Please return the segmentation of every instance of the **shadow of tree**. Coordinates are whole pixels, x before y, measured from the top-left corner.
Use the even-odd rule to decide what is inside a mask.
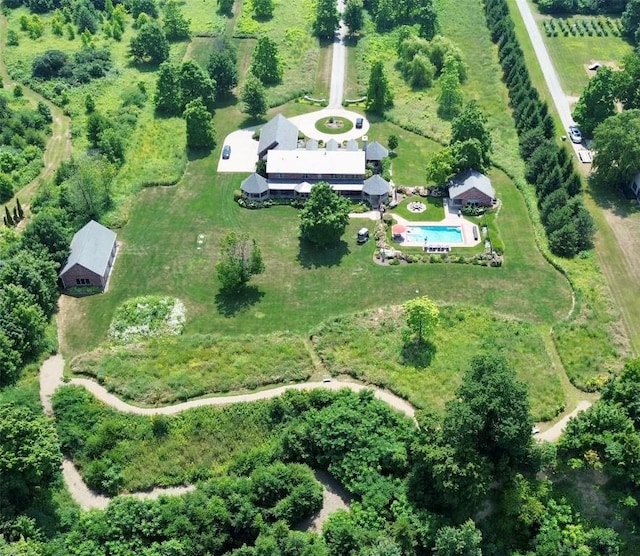
[[[239,313],[248,309],[252,306],[259,302],[265,293],[254,286],[247,285],[239,289],[231,291],[225,290],[219,290],[215,297],[216,308],[220,314],[228,318],[232,317]]]
[[[587,194],[590,194],[594,202],[603,209],[611,210],[616,216],[625,218],[639,211],[640,209],[635,196],[628,185],[620,185],[616,188],[608,187],[598,183],[595,179],[590,179]]]
[[[344,256],[350,253],[348,245],[343,239],[336,244],[323,249],[307,241],[299,239],[299,252],[296,259],[301,266],[308,269],[313,268],[338,266]]]
[[[436,347],[432,342],[423,340],[422,342],[415,338],[411,338],[404,341],[401,351],[401,364],[408,365],[418,368],[424,368],[430,365],[436,352]]]
[[[212,148],[187,148],[187,157],[188,161],[193,161],[203,159],[209,156],[212,152]]]

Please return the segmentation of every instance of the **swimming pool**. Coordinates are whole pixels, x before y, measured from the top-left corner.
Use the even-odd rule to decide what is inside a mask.
[[[428,243],[431,244],[463,244],[463,239],[461,227],[455,226],[448,226],[433,225],[429,226],[407,226],[406,241],[422,244]]]

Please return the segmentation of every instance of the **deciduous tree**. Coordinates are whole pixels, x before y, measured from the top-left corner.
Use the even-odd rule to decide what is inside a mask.
[[[479,170],[487,168],[490,163],[490,155],[492,151],[492,140],[488,125],[487,119],[474,101],[468,103],[460,114],[452,121],[451,130],[451,138],[450,145],[458,142],[462,143],[471,139],[475,139],[479,142],[481,149],[481,167],[477,168]]]
[[[211,115],[207,108],[199,97],[187,104],[183,116],[186,121],[187,145],[189,148],[204,149],[211,149],[215,147],[216,143],[216,134]]]
[[[215,85],[216,89],[216,97],[221,98],[229,95],[238,82],[237,63],[237,56],[234,47],[227,41],[221,42],[218,49],[211,54],[208,65],[208,73]]]
[[[136,36],[131,39],[130,46],[130,54],[133,58],[135,62],[140,63],[146,62],[157,65],[164,61],[168,58],[170,48],[164,31],[156,21],[149,21],[141,26]]]
[[[340,15],[337,10],[335,0],[318,0],[316,4],[316,9],[315,18],[312,25],[314,34],[322,39],[332,39],[339,26]]]
[[[438,112],[441,117],[448,119],[454,118],[459,114],[462,108],[463,98],[458,70],[456,65],[449,61],[453,58],[448,57],[439,80],[440,91],[438,95]]]
[[[445,147],[430,157],[425,170],[427,182],[435,183],[437,185],[444,185],[457,171],[456,161],[452,147]]]
[[[182,12],[178,3],[174,0],[168,0],[164,6],[164,15],[163,26],[167,39],[171,41],[177,41],[189,39],[190,35],[190,20],[186,18]]]
[[[343,16],[344,22],[349,30],[349,34],[354,35],[358,33],[362,28],[364,23],[363,10],[363,4],[362,0],[347,0]]]
[[[433,552],[434,556],[482,556],[481,544],[482,538],[482,534],[475,526],[473,520],[468,520],[458,527],[446,526],[439,529],[436,535],[435,546]]]
[[[0,330],[10,341],[12,349],[20,354],[22,362],[25,363],[38,355],[44,344],[44,333],[46,325],[46,319],[44,313],[36,303],[34,297],[21,286],[14,284],[3,284],[0,288]]]
[[[261,274],[265,269],[260,249],[254,239],[250,239],[247,234],[231,232],[224,239],[221,246],[220,260],[216,266],[217,274],[223,290],[231,291],[238,290],[245,286],[254,275]]]
[[[21,237],[21,242],[24,249],[35,250],[40,246],[48,253],[50,257],[56,264],[58,269],[65,261],[68,255],[72,232],[66,212],[58,208],[45,208],[33,216],[24,231]]]
[[[160,65],[154,99],[155,106],[158,112],[168,115],[179,115],[182,108],[182,101],[180,83],[180,72],[177,66],[169,62],[165,62]]]
[[[264,87],[259,79],[253,75],[249,75],[241,93],[241,97],[243,105],[243,111],[252,117],[257,118],[265,114],[267,110],[266,95]]]
[[[265,85],[274,85],[280,82],[282,78],[282,65],[279,58],[277,45],[272,39],[265,35],[259,38],[255,49],[252,56],[251,67],[251,73],[257,77]]]
[[[405,313],[407,325],[409,329],[416,337],[419,343],[425,342],[425,337],[430,335],[438,325],[439,321],[439,308],[427,295],[410,300],[403,305],[403,309]]]
[[[590,136],[599,124],[609,117],[615,114],[615,89],[616,85],[613,70],[608,67],[601,67],[593,78],[589,81],[576,105],[574,109],[573,116],[575,120],[586,134]]]
[[[191,102],[199,98],[202,102],[209,112],[213,112],[215,104],[215,85],[207,73],[193,60],[188,60],[182,63],[179,73],[180,93],[181,102],[184,109]]]
[[[334,192],[329,184],[325,182],[318,182],[312,189],[308,199],[300,213],[300,232],[301,238],[320,247],[327,247],[338,242],[340,238],[344,233],[349,221],[349,215],[351,204],[346,198]]]
[[[623,187],[628,185],[633,177],[637,174],[640,158],[640,109],[626,110],[607,119],[597,128],[594,134],[594,141],[593,178],[600,184],[613,188]]]
[[[254,12],[255,17],[260,20],[266,20],[271,18],[273,14],[274,7],[273,0],[253,0]]]
[[[47,488],[58,472],[62,459],[58,438],[52,422],[43,415],[39,415],[26,407],[9,404],[0,406],[0,477],[0,506],[3,501],[19,511],[29,504],[38,491]]]

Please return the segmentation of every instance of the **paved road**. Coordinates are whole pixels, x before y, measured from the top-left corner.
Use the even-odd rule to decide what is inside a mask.
[[[344,23],[341,19],[333,46],[331,76],[330,92],[328,108],[340,108],[342,104],[344,90],[346,50],[344,40],[347,33],[347,29]],[[344,0],[337,0],[337,8],[341,16],[344,12],[345,4]]]
[[[563,125],[565,129],[574,124],[568,99],[562,88],[556,71],[554,67],[539,29],[535,21],[531,10],[527,0],[516,0],[517,5],[522,17],[549,90]]]

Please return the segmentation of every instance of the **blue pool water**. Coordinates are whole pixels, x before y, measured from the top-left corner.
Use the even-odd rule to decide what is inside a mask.
[[[427,242],[431,244],[456,244],[463,243],[463,240],[461,228],[456,226],[407,226],[406,241],[419,243],[423,244]]]

